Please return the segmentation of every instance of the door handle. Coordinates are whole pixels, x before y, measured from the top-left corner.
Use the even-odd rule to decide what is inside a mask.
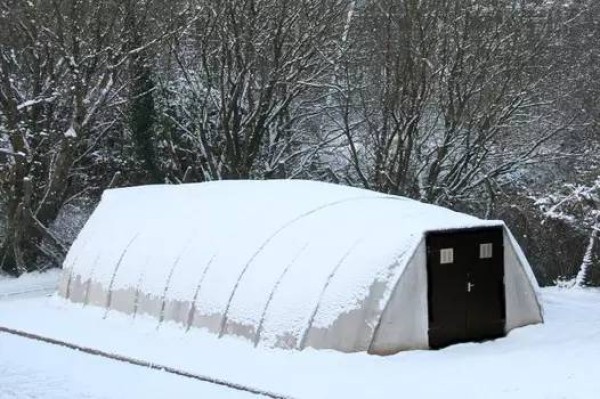
[[[473,284],[470,282],[468,282],[467,285],[467,292],[469,292],[470,293],[472,288],[476,285],[474,284]]]

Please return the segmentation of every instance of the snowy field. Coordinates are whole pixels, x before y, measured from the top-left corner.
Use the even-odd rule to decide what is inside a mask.
[[[37,399],[122,398],[164,398],[175,392],[179,397],[244,399],[257,396],[235,390],[125,363],[83,353],[57,346],[0,332],[0,399],[20,399],[33,398]],[[60,271],[54,270],[43,274],[34,273],[19,279],[0,278],[0,304],[19,307],[23,298],[44,297],[55,291]],[[35,317],[44,317],[43,313],[37,312]],[[53,322],[49,319],[44,318],[46,322]],[[16,301],[8,305],[8,301]]]
[[[164,398],[176,393],[175,398],[222,398],[241,399],[255,397],[254,395],[153,370],[93,356],[67,349],[6,334],[0,334],[0,398],[5,399],[45,398],[49,399],[110,398]]]
[[[0,325],[150,362],[278,393],[295,398],[382,398],[391,397],[426,398],[497,398],[592,399],[600,397],[598,360],[600,356],[600,289],[564,290],[550,288],[542,289],[546,323],[514,330],[508,337],[491,342],[456,345],[439,351],[411,351],[388,357],[309,350],[301,352],[255,348],[243,341],[232,338],[218,339],[201,331],[185,331],[173,325],[158,325],[154,319],[131,319],[112,312],[106,315],[102,309],[74,305],[56,297],[24,295],[14,295],[15,288],[31,286],[32,282],[24,279],[18,283],[13,280],[0,280],[0,291],[14,293],[0,300]],[[0,333],[0,398],[157,398],[175,395],[179,398],[196,397],[216,398],[249,397],[253,395],[206,383],[78,352],[65,348]],[[46,283],[37,285],[51,285],[52,277]]]

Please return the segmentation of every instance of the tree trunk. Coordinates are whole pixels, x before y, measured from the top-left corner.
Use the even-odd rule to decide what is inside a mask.
[[[588,286],[591,274],[591,270],[595,245],[598,238],[598,230],[600,227],[593,226],[589,241],[578,273],[575,280],[575,286],[579,287],[583,287]]]

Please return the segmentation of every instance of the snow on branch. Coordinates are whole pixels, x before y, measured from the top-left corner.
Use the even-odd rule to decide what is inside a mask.
[[[56,96],[51,97],[39,98],[26,101],[18,105],[17,106],[17,110],[20,111],[34,106],[39,104],[52,102],[56,100]]]

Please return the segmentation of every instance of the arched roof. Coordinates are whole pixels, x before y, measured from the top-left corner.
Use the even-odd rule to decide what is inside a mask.
[[[294,180],[269,181],[228,181],[166,186],[149,186],[106,190],[98,207],[75,242],[64,264],[71,279],[98,285],[108,293],[106,306],[111,307],[111,294],[128,290],[153,297],[162,303],[158,316],[163,320],[166,303],[191,303],[194,313],[184,322],[207,327],[218,334],[239,334],[270,345],[303,347],[310,329],[326,329],[342,315],[369,304],[364,310],[365,328],[374,329],[407,262],[426,231],[494,225],[498,224],[401,197],[386,195],[366,190],[324,183]]]

